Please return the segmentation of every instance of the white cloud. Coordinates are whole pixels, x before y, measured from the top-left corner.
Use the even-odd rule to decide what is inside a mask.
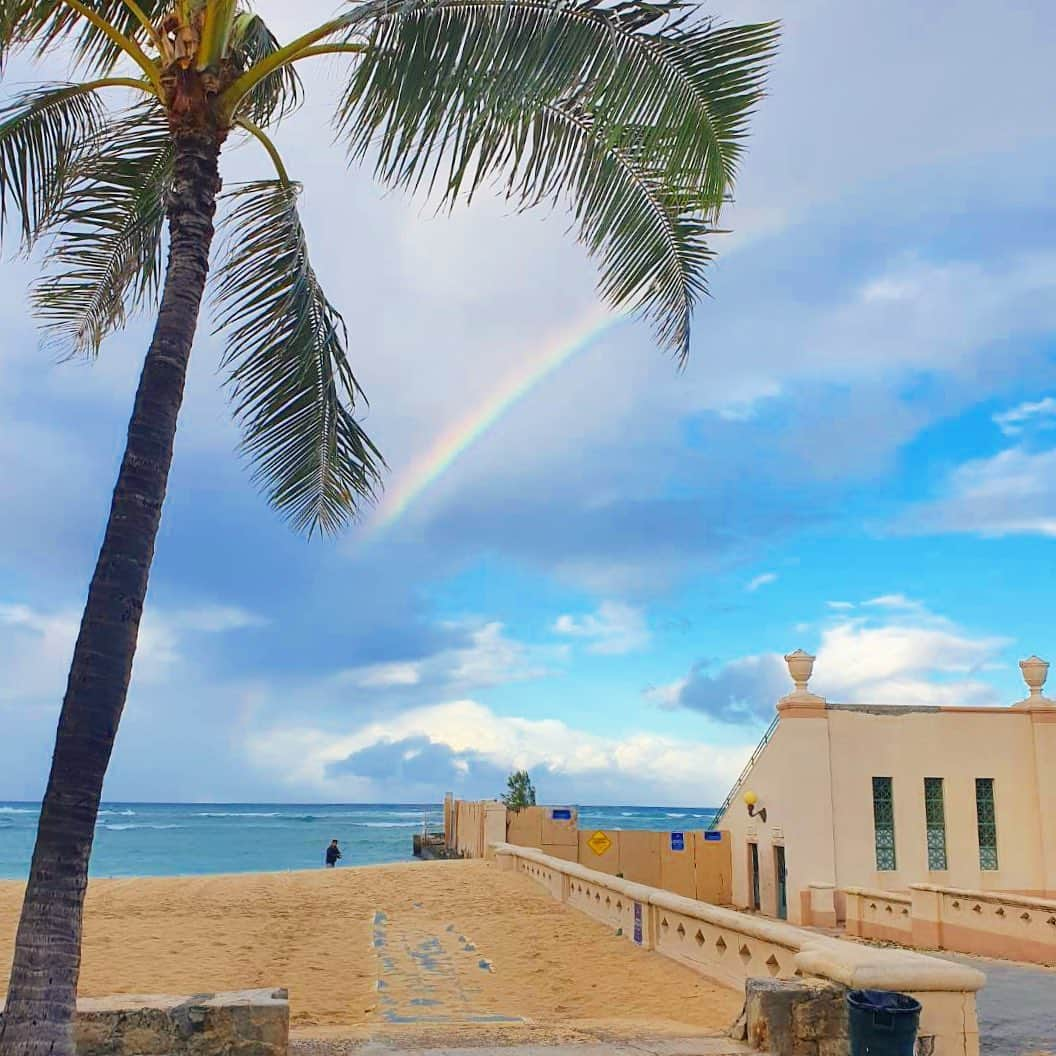
[[[994,686],[978,677],[995,667],[1008,641],[998,636],[974,634],[929,611],[923,603],[901,594],[888,594],[864,601],[860,609],[870,614],[856,617],[846,611],[854,605],[843,602],[822,632],[810,689],[836,702],[878,705],[988,705],[1001,703]],[[722,721],[734,723],[770,717],[777,699],[792,688],[783,659],[777,653],[740,657],[718,667],[697,663],[686,678],[646,690],[646,697],[665,708],[686,707]]]
[[[546,664],[562,657],[559,650],[535,649],[505,635],[502,623],[493,621],[471,628],[468,633],[469,645],[442,650],[420,660],[374,664],[344,669],[336,678],[337,684],[376,690],[398,690],[416,687],[464,691],[543,677],[550,672]],[[449,624],[450,629],[460,629],[460,624]]]
[[[854,608],[854,604],[850,602],[838,600],[831,600],[826,603],[829,608],[834,610],[843,611],[851,610]]]
[[[755,592],[761,587],[775,582],[778,578],[777,574],[768,572],[758,575],[748,582],[745,588],[747,592]]]
[[[421,680],[421,665],[414,662],[388,663],[369,665],[348,672],[350,678],[363,688],[385,688],[401,686],[411,686],[419,684]]]
[[[41,702],[50,708],[61,699],[81,618],[81,610],[72,606],[47,611],[19,603],[0,603],[0,668],[6,673],[0,687],[0,701]],[[197,607],[175,610],[145,609],[140,626],[133,672],[133,685],[155,685],[169,678],[175,666],[186,662],[180,649],[189,633],[212,634],[261,625],[266,621],[245,610],[235,607],[205,604]]]
[[[1008,410],[993,415],[993,421],[1006,436],[1016,436],[1024,432],[1027,426],[1033,424],[1045,429],[1056,427],[1056,397],[1046,397],[1039,401],[1022,403]]]
[[[466,699],[411,710],[384,722],[374,722],[340,736],[312,726],[276,726],[249,736],[246,749],[254,763],[288,785],[322,795],[346,795],[349,788],[368,795],[388,794],[384,777],[339,772],[340,763],[361,753],[391,745],[405,758],[404,743],[415,744],[414,754],[424,754],[423,749],[446,749],[448,764],[472,777],[475,767],[483,769],[486,781],[513,768],[531,769],[542,794],[560,788],[562,798],[582,798],[569,793],[580,788],[582,796],[609,795],[609,802],[621,801],[620,792],[635,802],[711,803],[720,801],[751,751],[750,745],[719,749],[709,744],[634,731],[623,736],[604,736],[576,729],[557,719],[499,715],[477,702]],[[465,789],[469,794],[487,794],[487,787]]]
[[[851,702],[871,703],[882,697],[889,703],[898,695],[904,703],[917,703],[937,692],[932,682],[935,675],[971,676],[984,669],[1007,643],[1005,639],[991,636],[973,636],[943,621],[928,625],[901,617],[895,622],[874,625],[864,620],[846,620],[826,629],[817,652],[814,681],[821,692],[827,687],[829,696]],[[978,687],[963,682],[948,685],[948,695],[954,697],[962,690],[974,699]]]
[[[557,634],[589,641],[589,652],[606,655],[624,654],[644,647],[651,637],[644,618],[640,610],[625,603],[613,601],[603,601],[595,612],[577,616],[562,614],[554,623],[552,629]]]
[[[944,494],[932,501],[920,504],[898,522],[898,529],[913,532],[972,532],[987,536],[1022,534],[1056,536],[1056,449],[1033,453],[1020,448],[1009,448],[991,457],[965,462],[951,473],[942,489]]]

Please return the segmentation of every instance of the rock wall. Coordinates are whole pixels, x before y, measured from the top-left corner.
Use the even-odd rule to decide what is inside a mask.
[[[187,996],[126,996],[79,1000],[75,1031],[78,1056],[288,1056],[289,1008],[287,991],[269,989]]]

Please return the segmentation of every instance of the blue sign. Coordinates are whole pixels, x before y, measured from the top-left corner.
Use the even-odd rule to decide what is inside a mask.
[[[634,915],[633,940],[636,944],[641,945],[643,940],[643,922],[642,904],[638,902],[634,902]]]
[[[721,842],[722,838],[722,833],[719,831],[706,831],[704,834],[704,838],[706,842]]]
[[[571,820],[572,816],[571,810],[567,808],[554,808],[551,813],[552,820]]]
[[[678,851],[680,852],[685,850],[685,834],[682,832],[670,832],[670,846],[672,851]]]

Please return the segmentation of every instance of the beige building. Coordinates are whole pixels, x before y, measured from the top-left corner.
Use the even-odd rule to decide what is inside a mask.
[[[732,836],[733,904],[797,922],[833,923],[844,914],[842,890],[854,887],[904,892],[913,883],[1046,896],[1056,896],[1056,703],[1041,693],[1049,664],[1034,657],[1020,664],[1031,694],[1024,700],[1004,708],[841,705],[825,701],[807,690],[814,658],[799,650],[786,657],[796,690],[778,702],[775,722],[729,796],[715,825]]]

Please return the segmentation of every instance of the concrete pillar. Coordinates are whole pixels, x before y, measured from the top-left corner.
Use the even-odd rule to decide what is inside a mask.
[[[857,937],[862,937],[862,896],[854,889],[848,889],[845,893],[845,933]]]
[[[507,827],[507,808],[503,803],[495,801],[484,803],[483,833],[484,853],[485,857],[490,857],[490,849],[494,844],[506,843]]]
[[[808,883],[809,899],[809,920],[803,922],[813,926],[823,928],[836,928],[835,884],[827,882],[812,881]]]
[[[942,895],[930,885],[915,884],[910,886],[911,899],[911,929],[912,943],[914,947],[928,949],[942,949]]]

